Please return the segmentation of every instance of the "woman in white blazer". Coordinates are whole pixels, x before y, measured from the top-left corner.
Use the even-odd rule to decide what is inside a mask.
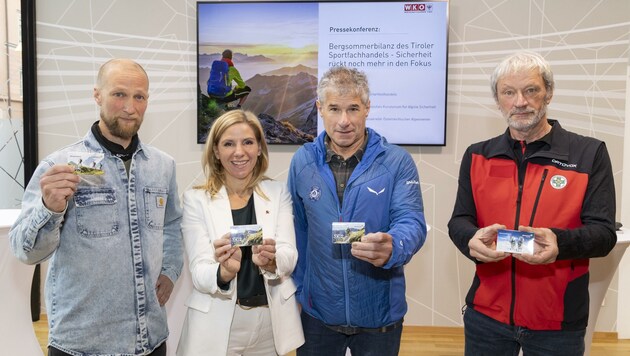
[[[291,276],[297,260],[291,198],[284,183],[273,181],[264,176],[268,163],[268,152],[262,128],[256,116],[250,112],[233,109],[215,120],[209,133],[202,161],[206,179],[204,184],[184,193],[182,230],[194,288],[186,304],[188,308],[177,351],[178,356],[253,355],[282,355],[300,346],[304,341],[297,303],[294,295],[296,288]],[[229,229],[235,225],[256,224],[262,227],[264,244],[248,247],[231,246]]]

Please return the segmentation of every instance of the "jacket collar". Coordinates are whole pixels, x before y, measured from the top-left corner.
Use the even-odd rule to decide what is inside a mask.
[[[377,156],[386,149],[388,143],[386,139],[371,128],[367,128],[368,141],[366,145],[365,150],[362,157],[361,162],[370,162]],[[321,166],[326,163],[326,149],[325,140],[327,136],[325,129],[315,139],[313,147],[318,165]]]
[[[568,159],[569,149],[568,132],[561,127],[560,123],[556,120],[548,119],[549,124],[552,126],[550,133],[539,139],[547,143],[546,147],[538,151],[529,157],[541,157],[554,158],[565,161]],[[502,135],[490,140],[491,141],[496,140],[498,144],[490,145],[488,149],[488,158],[503,156],[507,156],[514,159],[513,142],[508,128]]]
[[[84,144],[88,150],[95,152],[102,152],[107,156],[111,156],[110,152],[102,147],[92,132],[89,129],[88,132],[84,137]],[[143,143],[139,140],[137,149],[133,155],[142,153],[145,158],[148,159],[150,158],[150,155]]]

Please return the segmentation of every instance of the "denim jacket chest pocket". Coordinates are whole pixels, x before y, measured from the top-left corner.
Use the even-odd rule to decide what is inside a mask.
[[[144,187],[144,199],[145,213],[147,226],[151,229],[162,230],[164,227],[164,221],[168,195],[168,188],[150,187]]]
[[[76,191],[74,195],[74,201],[76,209],[77,229],[79,234],[85,237],[102,237],[111,236],[118,233],[120,224],[118,217],[118,210],[116,206],[117,200],[114,188],[81,188]]]

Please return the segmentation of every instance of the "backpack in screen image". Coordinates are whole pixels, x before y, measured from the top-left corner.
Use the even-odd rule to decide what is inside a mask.
[[[212,64],[209,78],[207,84],[207,91],[209,96],[224,97],[232,90],[231,85],[228,85],[228,73],[229,67],[228,63],[220,60],[215,60]]]

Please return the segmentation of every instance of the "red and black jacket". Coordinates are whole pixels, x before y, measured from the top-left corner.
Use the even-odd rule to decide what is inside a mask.
[[[549,120],[553,130],[543,138],[528,145],[522,158],[517,157],[509,131],[500,136],[470,146],[465,153],[460,168],[458,191],[453,213],[448,225],[451,239],[463,254],[477,263],[474,280],[466,298],[467,306],[505,324],[522,326],[534,330],[585,330],[588,320],[589,299],[588,294],[588,258],[606,256],[617,242],[614,227],[616,205],[613,176],[610,159],[604,142],[566,131],[555,121]],[[479,263],[469,255],[468,242],[478,229],[496,223],[506,225],[508,229],[518,229],[518,225],[549,228],[557,235],[559,254],[555,263],[544,265],[531,265],[510,257],[495,263]]]

